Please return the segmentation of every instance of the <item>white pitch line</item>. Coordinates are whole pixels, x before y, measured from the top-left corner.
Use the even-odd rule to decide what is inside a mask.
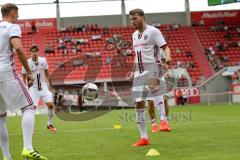
[[[76,133],[80,132],[97,131],[103,131],[110,130],[108,131],[118,130],[116,129],[112,127],[113,128],[98,128],[86,129],[70,130],[56,131],[56,134],[61,133]],[[212,121],[196,122],[192,122],[184,123],[180,122],[176,124],[178,125],[180,124],[184,125],[188,125],[203,124],[222,123],[235,122],[240,122],[240,120],[222,120],[218,121]],[[10,133],[9,136],[18,136],[22,135],[22,133]],[[44,134],[49,133],[49,131],[46,131],[42,132],[35,132],[35,134]],[[127,128],[134,128],[138,126],[133,125],[135,126],[129,126],[123,127],[124,129]]]

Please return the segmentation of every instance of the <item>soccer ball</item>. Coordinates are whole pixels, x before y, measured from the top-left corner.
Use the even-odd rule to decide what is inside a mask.
[[[98,89],[97,85],[96,85],[93,83],[88,83],[84,85],[82,89],[82,95],[84,99],[91,101],[95,100],[98,96]]]

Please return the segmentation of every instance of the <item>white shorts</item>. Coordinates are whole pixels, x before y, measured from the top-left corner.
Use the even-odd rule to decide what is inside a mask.
[[[47,85],[42,85],[42,90],[39,91],[37,87],[36,89],[33,85],[30,89],[29,87],[29,94],[32,96],[34,104],[35,105],[37,106],[38,102],[40,99],[45,103],[53,102],[53,96],[51,92],[49,90]]]
[[[0,113],[4,113],[8,111],[14,112],[15,111],[19,109],[33,105],[33,101],[26,87],[23,82],[18,75],[16,75],[16,79],[14,79],[6,81],[0,81]]]

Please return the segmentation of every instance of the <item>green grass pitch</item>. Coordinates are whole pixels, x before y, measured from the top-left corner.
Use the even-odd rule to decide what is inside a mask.
[[[144,147],[134,148],[130,145],[140,137],[136,125],[133,109],[123,110],[116,110],[94,120],[83,122],[67,122],[59,120],[55,117],[54,122],[58,130],[55,134],[46,130],[47,115],[36,116],[36,122],[34,138],[35,148],[45,155],[51,160],[136,160],[240,160],[240,104],[229,105],[219,104],[210,106],[204,105],[200,105],[180,107],[171,107],[171,122],[172,132],[165,133],[161,132],[157,133],[151,133],[150,123],[148,123],[148,133],[151,145]],[[22,160],[20,153],[22,149],[21,117],[9,117],[8,123],[11,152],[14,160]],[[160,152],[160,156],[154,157],[147,157],[146,154],[150,148],[156,149]],[[123,124],[121,129],[114,129],[113,125],[119,123]],[[189,116],[191,107],[191,121]]]

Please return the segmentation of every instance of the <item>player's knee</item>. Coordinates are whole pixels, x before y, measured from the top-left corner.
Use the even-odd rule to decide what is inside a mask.
[[[143,101],[139,101],[141,102],[137,102],[136,105],[136,109],[144,109],[145,107],[145,102]]]
[[[53,109],[54,107],[54,105],[52,103],[48,103],[47,105],[48,109]]]

